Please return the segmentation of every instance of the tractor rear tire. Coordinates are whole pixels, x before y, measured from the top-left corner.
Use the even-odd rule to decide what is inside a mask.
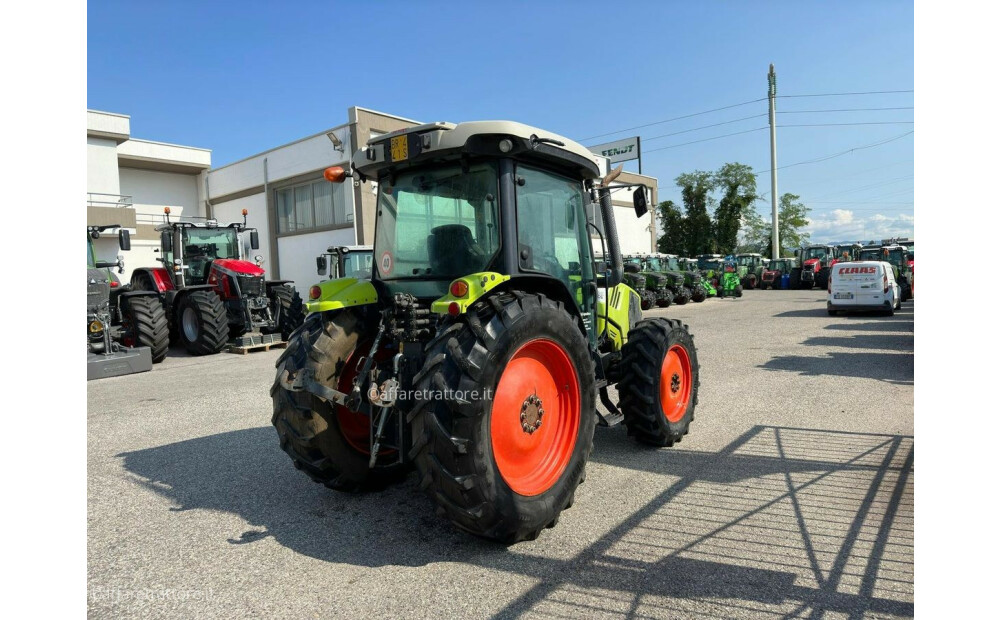
[[[564,305],[543,295],[514,291],[486,298],[441,327],[437,336],[425,346],[425,364],[415,377],[416,397],[410,416],[413,440],[412,456],[420,477],[420,486],[430,495],[440,513],[458,527],[475,535],[509,544],[536,538],[542,530],[555,525],[561,512],[572,505],[576,488],[584,479],[586,464],[592,450],[596,416],[595,367],[582,332]],[[426,395],[450,391],[472,391],[472,398],[429,399]]]
[[[668,447],[679,442],[688,431],[694,416],[699,384],[699,367],[693,339],[686,326],[677,320],[657,318],[640,321],[629,333],[629,338],[622,351],[622,377],[617,386],[621,399],[621,408],[628,434],[642,443],[660,447]]]
[[[692,291],[691,300],[696,303],[700,303],[706,300],[707,294],[703,286],[696,284]]]
[[[310,314],[300,329],[292,334],[286,349],[276,362],[276,377],[270,392],[273,403],[272,423],[278,434],[280,447],[290,456],[295,467],[317,482],[337,491],[354,492],[382,488],[405,477],[408,468],[397,463],[397,455],[386,452],[378,458],[375,468],[369,469],[368,433],[369,417],[329,403],[306,391],[290,391],[282,386],[281,378],[305,370],[313,372],[316,382],[349,393],[356,373],[355,351],[366,356],[369,347],[358,347],[362,329],[362,322],[353,310],[344,310],[330,316],[320,313]]]
[[[218,353],[223,349],[229,339],[229,326],[226,310],[217,294],[210,290],[196,290],[184,295],[177,307],[175,321],[179,339],[189,353],[193,355],[205,355]]]
[[[822,289],[826,289],[828,285],[829,275],[830,269],[827,267],[823,267],[820,271],[816,279],[816,284],[818,288]]]
[[[169,347],[169,328],[166,315],[159,299],[153,296],[136,296],[123,299],[122,310],[123,343],[127,346],[144,346],[150,348],[152,363],[159,363],[165,358]]]
[[[303,324],[305,312],[301,297],[294,287],[287,284],[273,287],[272,292],[273,297],[279,301],[281,313],[276,331],[280,331],[283,340],[287,341],[294,330]]]
[[[742,297],[743,293],[743,288],[741,285],[737,285],[734,289],[734,296],[737,297]]]

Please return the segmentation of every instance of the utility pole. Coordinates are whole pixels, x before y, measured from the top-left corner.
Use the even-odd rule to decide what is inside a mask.
[[[777,175],[776,136],[775,111],[776,85],[776,76],[773,64],[770,64],[768,76],[768,91],[771,159],[771,191],[772,213],[772,260],[778,259],[780,251],[778,202]]]

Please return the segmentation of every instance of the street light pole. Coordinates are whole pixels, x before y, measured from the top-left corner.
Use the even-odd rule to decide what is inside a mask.
[[[772,213],[772,260],[778,259],[780,254],[780,247],[778,219],[777,168],[775,110],[776,86],[776,76],[773,64],[770,64],[768,76],[768,91],[771,159],[771,191]]]

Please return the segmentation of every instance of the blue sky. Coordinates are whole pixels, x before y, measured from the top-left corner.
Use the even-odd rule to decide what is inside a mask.
[[[125,3],[91,0],[88,4],[88,107],[131,115],[134,137],[211,148],[216,167],[345,122],[347,107],[358,105],[420,120],[512,119],[546,128],[589,145],[633,135],[643,136],[643,172],[659,178],[659,197],[681,203],[673,179],[681,173],[737,161],[763,172],[770,168],[767,130],[689,144],[684,143],[767,126],[766,115],[699,130],[705,126],[767,113],[766,101],[599,137],[603,134],[765,97],[767,65],[774,62],[778,77],[778,193],[795,192],[811,207],[813,240],[825,241],[913,234],[913,136],[914,124],[828,125],[832,123],[912,123],[913,113],[913,105],[913,93],[812,97],[784,96],[913,89],[913,10],[910,2],[504,2],[473,2]],[[779,168],[898,138],[894,141],[814,163]],[[768,172],[757,177],[760,194],[771,190]],[[758,206],[769,219],[769,202]]]

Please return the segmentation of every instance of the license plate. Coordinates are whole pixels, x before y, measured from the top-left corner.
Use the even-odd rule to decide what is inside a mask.
[[[853,293],[838,293],[834,294],[834,299],[853,299],[854,297]]]
[[[390,147],[391,155],[391,161],[394,162],[402,161],[408,158],[408,135],[402,135],[400,136],[391,137]]]

